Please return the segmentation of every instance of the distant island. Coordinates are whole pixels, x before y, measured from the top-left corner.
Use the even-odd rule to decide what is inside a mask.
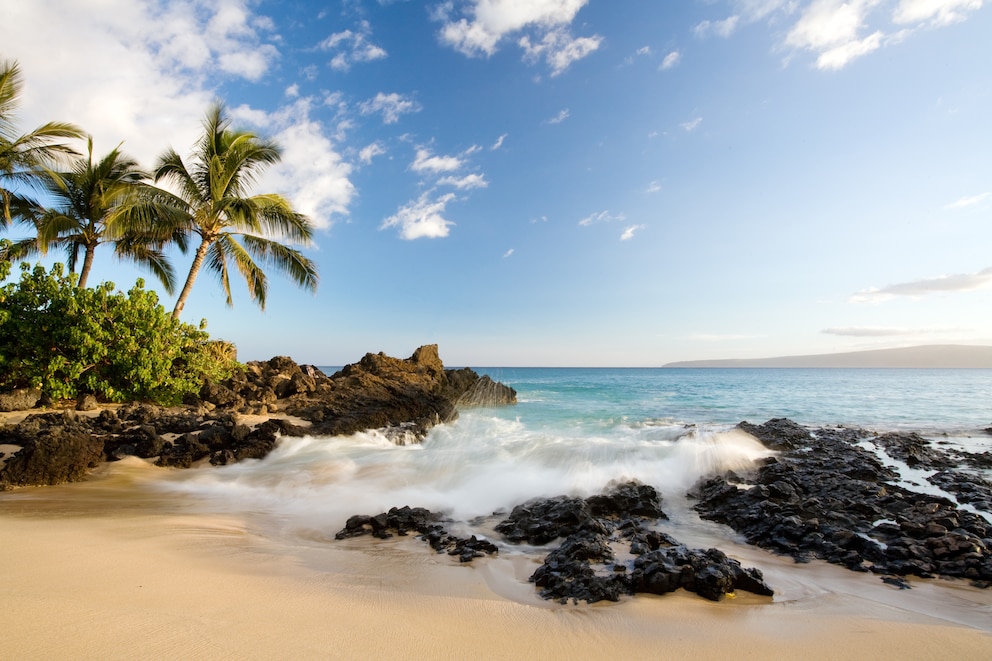
[[[793,356],[753,359],[729,359],[682,361],[665,364],[665,368],[731,368],[735,367],[766,368],[992,368],[992,346],[946,345],[928,345],[912,347],[827,354]]]

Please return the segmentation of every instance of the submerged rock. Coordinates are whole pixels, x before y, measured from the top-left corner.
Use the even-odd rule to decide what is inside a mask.
[[[496,528],[510,543],[526,543],[539,546],[561,538],[561,544],[548,552],[542,564],[530,578],[545,599],[597,602],[605,600],[617,601],[624,596],[644,591],[659,594],[683,588],[715,601],[738,589],[769,596],[773,594],[757,569],[742,569],[739,563],[714,548],[706,551],[689,549],[664,533],[650,529],[648,525],[666,517],[661,508],[661,497],[653,487],[632,482],[612,486],[607,492],[585,499],[562,496],[533,500],[517,506]],[[335,537],[339,540],[364,535],[386,538],[415,531],[437,551],[458,557],[462,563],[498,551],[498,546],[486,540],[457,538],[448,534],[440,515],[422,508],[402,507],[375,516],[359,515],[350,517]],[[631,556],[640,556],[635,560],[617,561],[614,549],[626,545]]]

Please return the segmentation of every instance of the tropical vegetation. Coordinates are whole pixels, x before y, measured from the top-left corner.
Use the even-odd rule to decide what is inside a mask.
[[[140,278],[128,293],[116,292],[114,284],[107,281],[93,288],[76,287],[76,274],[67,274],[60,262],[48,269],[22,263],[19,281],[0,287],[0,389],[37,388],[54,400],[73,399],[85,393],[113,402],[141,400],[173,405],[200,391],[205,377],[221,381],[239,367],[231,353],[210,340],[206,330],[175,320],[160,303],[155,292],[146,290]],[[0,279],[7,277],[11,269],[10,263],[0,263]]]
[[[251,193],[259,174],[282,158],[278,144],[249,132],[232,129],[222,103],[213,104],[203,121],[203,133],[187,163],[170,147],[150,174],[117,147],[102,157],[94,157],[92,137],[83,156],[65,141],[84,139],[84,132],[70,123],[49,122],[26,134],[17,131],[15,113],[24,83],[17,62],[0,62],[0,231],[17,224],[31,228],[33,236],[13,241],[0,238],[0,284],[9,280],[15,262],[21,261],[19,280],[0,285],[0,390],[36,387],[55,400],[91,393],[109,401],[142,400],[174,403],[199,390],[204,378],[222,379],[238,368],[232,344],[210,341],[203,321],[199,328],[178,320],[200,271],[204,268],[218,276],[229,306],[232,302],[230,269],[234,268],[245,279],[251,299],[264,310],[269,285],[263,266],[281,270],[300,286],[313,292],[318,282],[316,265],[294,246],[306,247],[312,240],[312,223],[280,195]],[[174,293],[176,279],[166,253],[171,246],[184,253],[191,239],[199,242],[183,286],[170,315],[140,279],[125,295],[109,282],[88,286],[97,246],[111,244],[115,257],[144,266],[160,280],[166,293]],[[66,261],[47,268],[22,261],[47,254],[52,248],[64,251]]]
[[[222,104],[217,103],[209,110],[203,123],[203,135],[197,144],[189,168],[172,148],[160,157],[155,174],[156,182],[163,180],[172,184],[185,205],[187,231],[198,236],[200,240],[184,286],[178,297],[173,313],[178,318],[201,268],[205,266],[216,274],[224,291],[228,305],[232,305],[229,263],[233,263],[247,283],[250,297],[264,310],[267,292],[267,277],[256,261],[261,260],[286,273],[300,286],[311,291],[316,289],[318,279],[316,265],[298,250],[268,236],[308,246],[312,239],[312,227],[307,217],[295,211],[284,197],[274,194],[249,195],[249,188],[264,168],[281,160],[281,150],[276,144],[248,132],[231,129]]]

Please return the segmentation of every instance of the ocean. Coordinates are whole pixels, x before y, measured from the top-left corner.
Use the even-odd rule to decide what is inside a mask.
[[[689,511],[684,494],[701,476],[745,467],[771,453],[750,436],[734,429],[742,419],[758,424],[774,417],[788,417],[801,424],[857,426],[876,431],[913,431],[972,452],[992,450],[992,436],[983,430],[992,425],[992,370],[882,369],[629,369],[487,368],[476,370],[517,389],[518,402],[515,406],[465,409],[456,421],[434,428],[422,442],[398,446],[377,430],[338,438],[285,438],[266,459],[199,471],[178,471],[163,483],[166,488],[190,494],[206,506],[263,514],[293,530],[338,531],[351,514],[377,514],[395,506],[427,507],[464,522],[507,510],[528,499],[564,494],[586,496],[601,492],[610,482],[633,479],[657,487],[671,507]],[[923,482],[919,488],[933,492],[933,486]],[[913,472],[913,481],[926,478]]]

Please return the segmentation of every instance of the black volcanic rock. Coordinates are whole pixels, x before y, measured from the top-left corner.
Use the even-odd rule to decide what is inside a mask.
[[[408,360],[392,358],[381,353],[368,355],[330,377],[311,366],[297,364],[286,356],[252,363],[223,382],[204,381],[199,397],[188,400],[186,408],[169,408],[137,403],[121,406],[116,412],[106,409],[94,417],[70,414],[32,414],[19,424],[0,427],[0,442],[22,447],[0,469],[0,487],[36,484],[51,484],[82,479],[88,469],[103,459],[114,461],[131,455],[156,460],[159,466],[185,468],[206,460],[215,465],[265,457],[274,448],[279,436],[324,435],[345,435],[371,429],[382,429],[398,443],[419,441],[433,425],[455,419],[458,406],[507,404],[516,403],[516,392],[468,369],[444,370],[435,344],[419,348]],[[308,428],[275,417],[252,428],[238,422],[238,414],[264,415],[278,412],[297,416],[312,424]]]
[[[744,536],[748,542],[801,561],[818,558],[853,569],[887,575],[941,576],[968,579],[982,588],[992,583],[992,524],[945,497],[910,490],[897,483],[898,475],[862,446],[866,442],[881,444],[889,453],[918,466],[938,466],[946,464],[946,457],[917,435],[885,435],[879,438],[864,430],[833,428],[815,429],[804,441],[791,425],[741,427],[760,430],[758,438],[771,447],[784,448],[779,455],[765,460],[752,471],[701,480],[690,495],[699,500],[695,507],[702,517],[729,525]],[[944,470],[934,475],[930,481],[988,511],[989,483],[955,470]],[[775,427],[783,430],[783,437],[775,438]]]

